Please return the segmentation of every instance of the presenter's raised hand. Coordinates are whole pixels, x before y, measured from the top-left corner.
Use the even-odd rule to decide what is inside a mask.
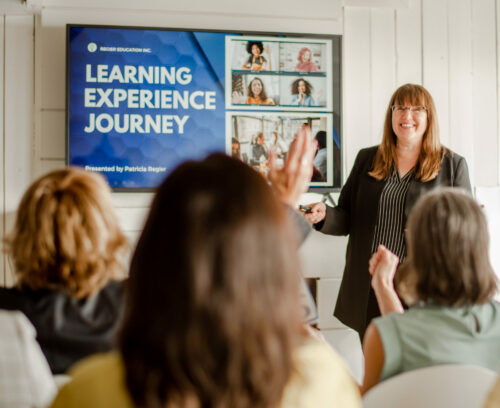
[[[269,164],[270,168],[269,173],[269,178],[280,200],[291,207],[295,208],[300,197],[300,195],[306,192],[313,173],[313,160],[316,148],[315,143],[311,135],[311,130],[309,126],[303,126],[296,136],[289,149],[285,163],[283,167],[278,170],[276,162],[276,154],[270,151],[270,157]]]
[[[310,212],[306,212],[305,211],[304,216],[311,224],[315,224],[324,220],[326,216],[326,206],[323,202],[319,202],[317,203],[311,204],[307,206],[310,210]]]

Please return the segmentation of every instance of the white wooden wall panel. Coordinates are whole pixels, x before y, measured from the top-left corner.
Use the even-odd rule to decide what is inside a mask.
[[[470,12],[471,8],[471,0],[447,0],[448,4],[449,71],[449,130],[448,147],[465,157],[469,166],[471,179],[473,179],[474,161],[473,110],[472,98],[473,94],[472,59],[472,43],[470,39],[472,24]]]
[[[120,224],[124,230],[129,231],[142,231],[143,227],[149,208],[120,208],[118,212],[118,216]]]
[[[34,44],[33,40],[34,20],[33,16],[7,16],[5,20],[5,45],[4,60],[5,74],[4,93],[5,99],[4,114],[5,182],[5,227],[7,231],[11,229],[18,204],[22,195],[31,182],[32,178],[33,148],[33,122],[34,112],[33,108],[34,70]],[[8,267],[5,276],[5,284],[10,286],[13,282],[11,271]]]
[[[0,140],[0,233],[2,237],[5,235],[5,202],[6,196],[4,188],[5,169],[4,156],[5,158],[4,145],[4,99],[1,95],[4,95],[4,41],[5,35],[4,31],[5,27],[5,16],[0,16],[0,135],[1,135]],[[0,253],[0,286],[4,285],[6,268],[5,266],[6,258],[2,250]]]
[[[64,160],[65,156],[65,110],[43,110],[41,113],[41,138],[41,144],[40,155],[42,159],[55,159]]]
[[[140,9],[155,13],[163,13],[167,10],[176,13],[200,13],[210,17],[224,15],[237,17],[244,15],[250,18],[260,18],[264,15],[271,15],[276,20],[282,18],[311,19],[335,19],[339,18],[341,7],[341,0],[310,0],[306,2],[294,2],[292,8],[290,0],[274,0],[270,2],[266,0],[254,0],[250,2],[242,0],[226,0],[203,2],[196,0],[184,0],[180,2],[176,0],[141,0],[140,4],[135,0],[44,0],[44,6],[48,8],[87,8],[99,12],[111,10],[114,14],[118,11],[136,12]],[[383,0],[382,3],[397,3],[404,6],[405,0]]]
[[[347,237],[341,236],[334,236],[326,235],[316,231],[312,231],[300,248],[300,255],[302,259],[302,268],[303,272],[306,277],[333,278],[342,278],[345,261],[345,253],[347,242]]]
[[[369,145],[375,145],[380,143],[382,136],[386,110],[395,86],[395,11],[392,9],[371,9],[371,31],[370,35],[371,43],[371,85],[370,89],[371,97],[371,131]]]
[[[234,1],[231,7],[228,7],[228,11],[232,9],[233,13],[223,13],[215,15],[201,12],[193,13],[167,9],[154,11],[142,10],[128,10],[122,9],[118,12],[110,9],[102,9],[95,11],[87,5],[77,9],[73,9],[64,7],[52,9],[47,8],[42,11],[43,26],[59,26],[63,23],[84,24],[122,25],[152,27],[189,28],[234,30],[275,32],[323,33],[342,34],[342,20],[323,14],[319,19],[306,16],[294,17],[286,16],[281,13],[277,16],[270,13],[262,13],[258,16],[252,16],[243,14]],[[293,8],[296,6],[290,2],[287,8]],[[326,5],[322,8],[323,12],[330,5]]]
[[[344,123],[343,134],[345,166],[345,179],[346,179],[354,162],[357,153],[362,147],[366,147],[371,139],[372,128],[371,85],[371,78],[370,71],[371,65],[370,32],[370,10],[365,8],[344,8],[344,71],[344,103],[343,107]]]
[[[63,159],[43,159],[41,160],[40,161],[39,166],[37,170],[37,176],[40,176],[45,174],[51,171],[65,167],[65,160]]]
[[[317,282],[317,304],[319,320],[318,326],[321,330],[326,329],[342,329],[346,327],[335,317],[333,315],[336,299],[339,292],[341,281],[339,278],[334,279],[330,279],[319,279]]]
[[[40,25],[37,35],[40,42],[40,60],[36,62],[40,65],[40,92],[41,90],[40,100],[42,112],[45,110],[56,110],[65,111],[65,71],[66,67],[65,56],[65,24],[60,24],[57,26],[50,26]]]
[[[448,145],[449,133],[448,119],[449,115],[449,92],[448,79],[449,75],[447,17],[447,4],[446,0],[422,0],[422,6],[423,28],[422,34],[423,40],[423,84],[433,97],[437,110],[439,122],[441,141],[443,144]]]
[[[410,0],[410,5],[408,9],[398,9],[396,12],[396,25],[395,29],[396,35],[396,84],[395,88],[406,83],[422,84],[422,35],[421,12],[421,0]]]
[[[474,184],[483,187],[497,186],[499,181],[498,176],[498,123],[497,116],[498,112],[497,89],[497,63],[496,28],[497,24],[495,20],[496,13],[494,0],[473,0],[472,5],[472,58],[473,80],[473,113],[474,163],[480,163],[474,170]]]
[[[500,30],[497,28],[496,33],[497,36],[496,41],[497,48],[496,46],[497,76],[496,78],[497,88],[497,109],[496,113],[497,121],[497,141],[500,136]],[[496,0],[496,23],[498,28],[500,22],[500,0]],[[499,141],[497,152],[497,161],[500,161],[500,143]],[[497,162],[497,174],[498,179],[500,184],[500,166]],[[499,209],[500,212],[500,206]]]

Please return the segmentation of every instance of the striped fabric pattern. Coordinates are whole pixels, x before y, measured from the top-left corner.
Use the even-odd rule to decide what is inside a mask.
[[[403,220],[404,222],[404,205],[410,182],[413,177],[413,170],[410,170],[401,178],[398,171],[394,171],[393,175],[387,179],[382,191],[379,204],[377,220],[372,248],[372,253],[376,252],[379,244],[386,246],[391,251],[399,257],[402,262],[406,255],[406,251]]]

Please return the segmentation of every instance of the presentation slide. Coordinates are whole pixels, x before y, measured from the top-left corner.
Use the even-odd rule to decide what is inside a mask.
[[[183,161],[202,158],[213,152],[223,152],[243,160],[265,176],[268,169],[267,159],[271,149],[277,151],[282,162],[298,128],[304,124],[311,126],[314,138],[321,130],[326,136],[322,164],[311,186],[336,188],[334,173],[341,167],[334,149],[340,150],[339,132],[334,128],[332,46],[332,39],[245,35],[226,32],[85,26],[68,25],[67,42],[67,162],[104,175],[115,190],[154,189],[176,167]]]

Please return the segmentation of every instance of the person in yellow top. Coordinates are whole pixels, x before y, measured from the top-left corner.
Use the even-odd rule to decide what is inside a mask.
[[[311,177],[314,148],[309,128],[299,134],[282,169],[271,168],[277,194],[259,174],[240,161],[221,154],[213,155],[202,161],[185,163],[172,172],[159,188],[131,262],[124,322],[118,339],[119,351],[93,357],[76,366],[72,372],[72,381],[63,387],[51,408],[168,407],[176,408],[201,407],[255,408],[274,407],[335,407],[352,408],[361,406],[359,389],[349,375],[342,361],[326,343],[313,339],[304,328],[299,286],[301,280],[298,261],[296,232],[289,223],[289,215],[282,203],[294,207]]]

